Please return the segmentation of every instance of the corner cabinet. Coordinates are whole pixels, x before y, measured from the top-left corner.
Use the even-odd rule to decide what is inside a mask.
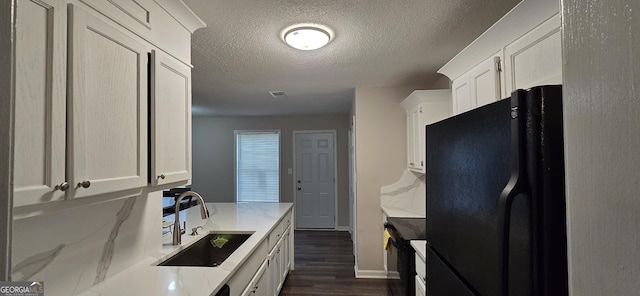
[[[451,90],[446,89],[442,90],[417,90],[411,93],[401,104],[407,112],[407,157],[408,169],[415,172],[422,173],[426,172],[426,158],[425,126],[427,125],[446,118],[451,115]]]
[[[103,21],[74,5],[69,5],[70,40],[69,45],[69,90],[67,105],[67,122],[69,127],[67,136],[69,161],[67,175],[70,186],[69,197],[73,198],[143,187],[147,184],[147,114],[148,50],[143,41],[131,37],[117,29],[114,24]]]

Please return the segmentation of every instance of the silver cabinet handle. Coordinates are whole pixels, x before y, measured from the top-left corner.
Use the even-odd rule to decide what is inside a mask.
[[[163,174],[162,174],[157,177],[160,179],[164,179],[167,177]]]
[[[54,188],[55,190],[59,190],[64,192],[65,191],[69,188],[69,186],[68,182],[64,181],[66,182],[64,182],[60,184],[55,186]]]
[[[85,180],[83,181],[78,183],[78,187],[87,188],[89,188],[91,184],[91,182],[87,180]]]

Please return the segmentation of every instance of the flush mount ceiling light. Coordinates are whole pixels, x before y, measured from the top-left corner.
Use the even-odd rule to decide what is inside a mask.
[[[285,29],[282,37],[285,42],[292,47],[301,50],[313,50],[318,49],[326,45],[331,39],[331,31],[316,25],[312,25],[306,24],[304,25],[298,25]]]

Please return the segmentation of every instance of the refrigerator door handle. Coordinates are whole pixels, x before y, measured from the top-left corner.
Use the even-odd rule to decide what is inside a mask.
[[[528,185],[526,173],[526,153],[522,150],[526,150],[526,116],[519,116],[526,113],[525,94],[524,90],[517,90],[512,93],[511,100],[511,153],[511,174],[508,182],[501,194],[498,203],[498,237],[499,257],[498,255],[501,284],[500,296],[507,296],[509,285],[509,236],[511,220],[511,208],[515,197],[519,194],[528,192]]]

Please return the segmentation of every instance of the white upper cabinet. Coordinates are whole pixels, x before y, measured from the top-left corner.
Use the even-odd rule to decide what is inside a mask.
[[[159,185],[190,180],[192,163],[191,158],[191,68],[184,64],[163,53],[154,50],[152,54],[151,83],[151,125],[151,185]]]
[[[425,148],[426,144],[425,139],[425,126],[427,125],[446,118],[451,115],[451,90],[446,89],[444,90],[417,90],[411,93],[401,104],[407,112],[407,153],[408,169],[420,173],[425,173],[426,169],[426,162],[425,158],[426,154]]]
[[[562,83],[562,64],[560,30],[559,7],[557,0],[524,0],[515,7],[438,71],[452,80],[453,113],[458,114],[510,96],[513,90],[524,89],[538,85]]]
[[[143,187],[147,184],[147,121],[148,49],[142,41],[133,38],[117,29],[115,24],[105,22],[75,6],[70,6],[69,14],[70,28],[69,72],[68,117],[69,140],[68,153],[70,159],[67,174],[72,190],[69,197],[73,198]]]
[[[526,89],[537,85],[558,84],[562,84],[562,68],[561,29],[560,15],[556,14],[545,22],[514,42],[506,46],[505,51],[505,90],[508,94],[517,89]]]
[[[205,25],[183,2],[162,0],[118,1],[87,0],[22,0],[17,2],[16,29],[16,83],[14,175],[14,207],[20,207],[20,215],[31,215],[62,207],[55,206],[31,210],[24,206],[98,195],[108,199],[138,194],[148,185],[160,185],[151,189],[185,184],[191,179],[191,85],[190,40],[192,31]]]
[[[66,65],[66,5],[64,1],[56,0],[23,0],[18,3],[16,22],[16,83],[14,167],[14,206],[18,206],[55,201],[63,199],[68,185],[65,178],[65,149],[66,133],[65,129]]]
[[[453,115],[458,114],[469,110],[475,107],[475,102],[472,101],[471,92],[470,81],[469,74],[467,73],[452,81],[452,93]]]
[[[500,79],[500,53],[496,53],[495,55],[489,58],[458,78],[453,81],[452,86],[452,92],[453,114],[458,114],[499,100],[501,96]]]
[[[500,77],[500,65],[501,59],[498,53],[497,54],[484,61],[469,72],[471,95],[476,107],[480,107],[498,100],[501,98]]]

